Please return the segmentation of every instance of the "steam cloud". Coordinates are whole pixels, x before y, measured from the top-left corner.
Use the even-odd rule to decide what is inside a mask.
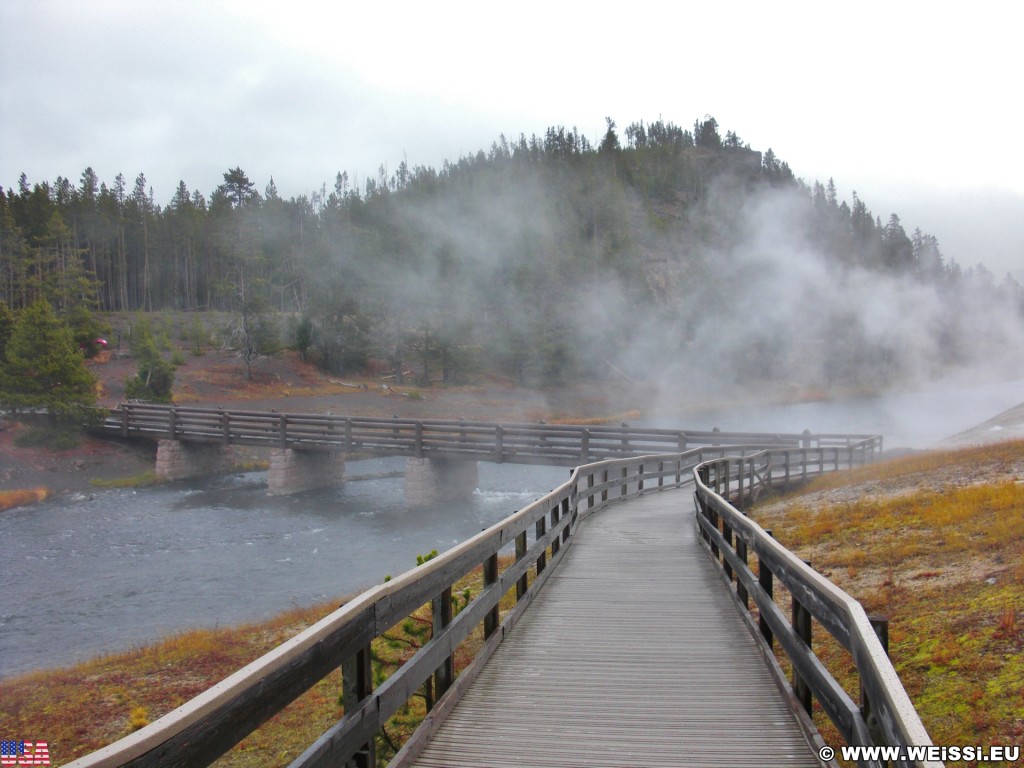
[[[670,211],[660,218],[631,190],[604,189],[601,175],[573,176],[513,166],[475,175],[470,182],[454,186],[456,195],[395,195],[400,238],[416,238],[415,248],[400,242],[395,248],[418,253],[416,262],[371,263],[337,253],[334,266],[357,277],[385,306],[383,323],[394,335],[418,329],[453,336],[460,347],[472,346],[520,371],[529,383],[554,378],[626,378],[652,386],[661,408],[676,408],[694,393],[751,392],[796,396],[811,391],[868,392],[888,387],[915,387],[943,376],[1019,376],[1024,367],[1019,287],[1001,288],[983,268],[939,279],[841,261],[817,245],[809,196],[796,186],[749,188],[725,175],[679,218]]]

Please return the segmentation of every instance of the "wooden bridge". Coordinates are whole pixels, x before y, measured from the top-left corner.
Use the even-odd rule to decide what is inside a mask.
[[[620,426],[581,426],[538,423],[502,423],[460,420],[422,420],[403,418],[377,418],[251,410],[232,410],[126,403],[107,414],[100,429],[109,435],[227,445],[242,445],[312,452],[341,452],[345,454],[450,459],[573,467],[594,461],[668,452],[682,452],[695,447],[721,445],[827,447],[862,443],[871,436],[799,433],[764,433],[661,429]]]
[[[577,467],[565,484],[489,529],[407,573],[365,592],[313,626],[166,716],[119,742],[74,762],[72,766],[206,766],[339,666],[345,715],[290,764],[294,767],[377,765],[378,737],[389,719],[417,695],[429,701],[424,721],[388,764],[395,766],[585,766],[822,765],[822,743],[809,713],[815,700],[850,745],[929,745],[927,734],[903,690],[875,629],[859,604],[783,548],[737,509],[767,490],[869,461],[880,451],[880,439],[872,437],[840,445],[811,447],[709,446],[678,452],[601,461]],[[376,684],[371,643],[427,604],[432,612],[432,637],[382,683]],[[848,651],[861,679],[861,700],[853,702],[812,651],[812,628],[829,632]],[[460,611],[453,611],[452,587],[475,572],[480,586]],[[481,637],[478,651],[465,668],[456,668],[456,652],[472,634]],[[793,669],[790,681],[783,676],[775,652]],[[893,765],[940,765],[904,760]],[[512,607],[502,606],[504,596],[514,596]],[[791,605],[791,621],[779,606]]]
[[[156,475],[171,480],[230,471],[235,467],[233,445],[269,448],[268,492],[272,495],[290,494],[343,482],[346,457],[406,456],[405,491],[407,503],[417,506],[469,498],[478,485],[477,461],[574,467],[596,461],[687,450],[695,447],[737,445],[757,447],[786,445],[807,448],[862,444],[870,436],[799,433],[762,433],[638,428],[624,424],[617,426],[584,426],[472,421],[371,418],[268,411],[244,411],[126,403],[105,416],[101,429],[105,434],[157,440]]]

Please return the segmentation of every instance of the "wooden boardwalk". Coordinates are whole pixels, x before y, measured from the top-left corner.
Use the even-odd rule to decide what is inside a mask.
[[[696,538],[692,495],[689,490],[654,493],[600,510],[582,523],[563,561],[551,575],[541,598],[533,603],[444,722],[414,764],[425,767],[630,766],[820,766],[818,760],[733,601],[725,598],[726,585]]]

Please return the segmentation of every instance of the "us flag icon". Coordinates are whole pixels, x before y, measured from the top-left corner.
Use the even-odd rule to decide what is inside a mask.
[[[49,753],[48,742],[44,741],[4,740],[0,744],[0,766],[47,766],[51,765]]]

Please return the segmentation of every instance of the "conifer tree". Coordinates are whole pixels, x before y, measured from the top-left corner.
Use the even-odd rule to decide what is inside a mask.
[[[24,309],[18,314],[5,350],[5,363],[0,388],[0,407],[15,412],[29,410],[44,410],[54,421],[82,419],[96,400],[95,379],[84,363],[84,355],[75,344],[71,329],[56,316],[48,302],[40,300]]]
[[[15,320],[15,316],[6,303],[0,300],[0,371],[2,371],[5,363],[5,349],[13,331]]]

